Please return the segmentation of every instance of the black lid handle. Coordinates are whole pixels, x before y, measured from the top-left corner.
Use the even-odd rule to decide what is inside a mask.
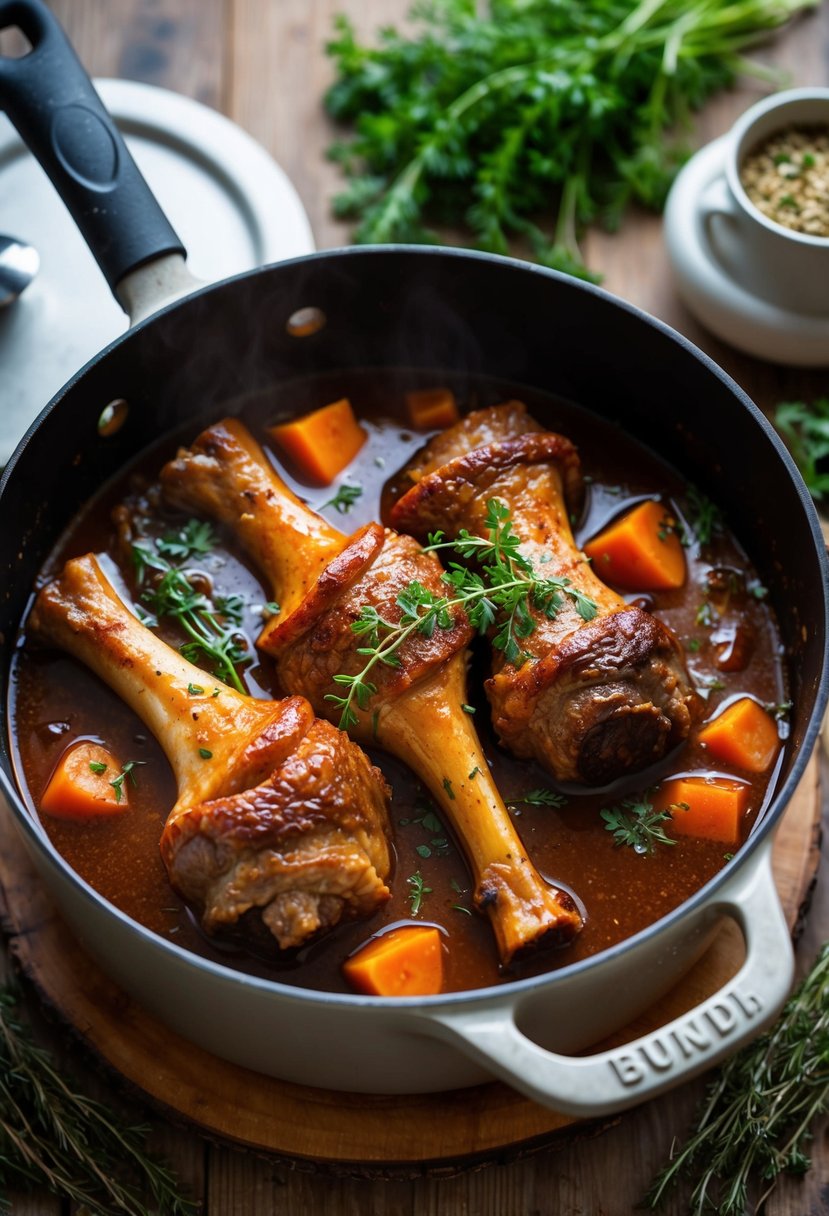
[[[128,272],[167,253],[185,253],[184,247],[154,197],[55,16],[42,0],[0,0],[0,30],[17,26],[29,41],[32,50],[18,59],[0,55],[0,105],[60,193],[113,291]]]

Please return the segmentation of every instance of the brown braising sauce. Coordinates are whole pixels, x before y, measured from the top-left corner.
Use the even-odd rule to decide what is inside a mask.
[[[482,683],[488,668],[485,644],[474,644],[469,693],[475,721],[496,781],[536,867],[544,876],[572,892],[585,914],[585,926],[573,945],[524,960],[506,974],[499,968],[491,928],[471,906],[470,882],[462,854],[431,801],[402,765],[379,753],[372,756],[393,787],[392,816],[395,857],[392,900],[371,921],[345,925],[288,958],[268,946],[255,953],[238,939],[208,939],[169,885],[157,848],[162,825],[176,797],[171,771],[159,745],[119,699],[77,662],[26,637],[25,627],[13,674],[10,713],[19,782],[33,814],[56,763],[70,742],[82,738],[104,742],[123,762],[136,761],[127,814],[93,823],[41,819],[51,840],[70,865],[111,903],[158,935],[230,967],[304,987],[347,991],[340,969],[343,959],[382,927],[402,921],[437,924],[445,933],[445,990],[476,988],[556,968],[600,951],[637,932],[680,905],[725,864],[732,850],[720,843],[683,836],[645,856],[616,843],[600,814],[673,774],[720,772],[751,782],[751,802],[742,827],[745,838],[773,793],[775,767],[758,775],[714,765],[695,736],[657,767],[606,790],[558,789],[541,767],[511,758],[493,741]],[[687,579],[682,589],[627,597],[653,610],[679,637],[708,718],[724,704],[745,693],[771,709],[784,739],[786,691],[779,633],[759,580],[727,524],[703,547],[695,542],[689,486],[682,476],[615,426],[579,408],[515,385],[460,381],[444,373],[384,371],[321,376],[282,386],[263,396],[228,403],[225,412],[240,414],[268,450],[264,426],[348,395],[370,438],[350,467],[327,489],[310,488],[279,466],[292,488],[345,533],[389,513],[395,474],[427,438],[406,428],[403,393],[414,388],[444,385],[454,388],[464,410],[519,397],[542,425],[571,437],[579,451],[589,488],[583,513],[574,523],[577,542],[583,544],[629,503],[658,494],[687,525]],[[92,551],[118,561],[111,510],[129,495],[146,494],[156,536],[178,527],[186,518],[162,506],[152,491],[154,478],[178,445],[195,439],[190,433],[167,438],[98,496],[71,525],[43,570],[43,581],[55,575],[67,558]],[[220,595],[237,594],[245,600],[244,629],[252,648],[270,592],[222,538],[214,551],[199,560]],[[281,697],[269,660],[258,655],[243,673],[251,695]],[[340,484],[360,485],[364,491],[344,515],[326,506]],[[563,806],[535,805],[522,800],[538,789],[564,794]],[[167,631],[165,639],[178,646],[181,638]]]

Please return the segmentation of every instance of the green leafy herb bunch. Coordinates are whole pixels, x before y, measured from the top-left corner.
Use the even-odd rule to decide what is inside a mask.
[[[508,254],[514,241],[544,265],[590,279],[577,241],[582,228],[596,221],[613,230],[630,201],[661,210],[674,176],[688,153],[687,140],[693,110],[744,72],[769,75],[741,54],[816,0],[483,0],[421,0],[410,10],[417,32],[410,37],[387,27],[374,47],[361,45],[349,20],[341,15],[328,48],[337,76],[325,99],[329,112],[354,130],[329,151],[343,168],[349,186],[333,201],[337,215],[355,218],[357,242],[440,242],[429,223],[453,227],[479,249]]]

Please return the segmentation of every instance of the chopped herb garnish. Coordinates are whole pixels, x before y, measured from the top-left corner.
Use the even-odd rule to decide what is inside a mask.
[[[205,690],[203,687],[194,683],[189,683],[187,691],[189,695],[196,696],[204,694]]]
[[[97,775],[103,774],[108,768],[107,764],[99,761],[89,761],[89,767],[90,771]]]
[[[694,485],[689,485],[686,496],[688,521],[697,542],[700,546],[709,544],[715,537],[723,532],[724,525],[722,515],[718,507]]]
[[[665,822],[672,819],[672,811],[678,809],[688,810],[686,803],[676,803],[662,810],[655,810],[647,794],[623,800],[620,805],[600,810],[607,830],[613,834],[617,846],[630,846],[637,854],[646,855],[653,853],[656,844],[673,845],[677,842],[665,834]]]
[[[199,756],[203,759],[211,759],[213,756],[213,752],[207,748],[201,747],[197,750],[199,751]]]
[[[698,608],[695,618],[695,623],[701,627],[712,628],[717,625],[719,617],[715,608],[709,600],[704,600]]]
[[[332,507],[340,514],[345,515],[349,513],[354,504],[364,493],[362,486],[358,485],[343,484],[339,488],[333,498],[324,503],[319,509],[322,510],[328,507]]]
[[[270,601],[262,606],[261,611],[262,618],[266,620],[270,619],[278,615],[281,611],[280,605],[275,601]]]
[[[129,761],[122,766],[121,774],[109,783],[114,789],[116,802],[120,803],[123,793],[123,788],[125,777],[129,779],[130,784],[137,787],[137,783],[134,771],[136,766],[145,764],[147,761]]]
[[[206,555],[214,550],[217,540],[212,525],[208,522],[190,518],[177,532],[163,536],[154,543],[159,554],[177,562],[188,561],[191,557]]]
[[[408,898],[412,915],[416,915],[420,912],[425,896],[432,893],[432,888],[427,886],[419,870],[410,876],[406,880],[411,889]]]
[[[445,777],[442,783],[443,787],[447,794],[450,800],[455,800],[455,795],[452,786],[451,780],[447,777]]]
[[[536,574],[532,562],[519,551],[520,539],[514,535],[507,506],[493,498],[487,503],[486,537],[479,537],[462,530],[454,542],[444,542],[442,532],[430,536],[426,551],[449,550],[477,564],[478,570],[451,561],[441,579],[455,594],[439,597],[415,580],[398,594],[396,604],[402,614],[397,622],[386,621],[373,605],[365,605],[350,628],[365,642],[357,651],[369,659],[357,675],[337,674],[333,679],[347,690],[344,696],[328,693],[325,698],[341,710],[339,725],[343,730],[358,724],[356,709],[365,712],[378,687],[367,677],[379,662],[397,668],[401,663],[396,651],[416,632],[430,638],[436,629],[451,629],[455,622],[452,609],[462,607],[472,625],[481,635],[494,626],[493,646],[503,651],[507,661],[519,667],[527,657],[518,643],[535,630],[534,611],[553,619],[568,599],[585,622],[594,619],[598,605],[567,578],[543,579]]]
[[[560,793],[547,788],[541,788],[528,791],[525,795],[513,797],[507,800],[508,805],[517,805],[524,804],[536,806],[542,806],[561,807],[567,804],[568,799]]]
[[[480,771],[480,766],[476,765],[470,772],[468,775],[468,780],[473,780]]]
[[[171,565],[162,552],[178,556],[207,551],[203,546],[214,543],[208,524],[204,530],[198,521],[191,521],[174,536],[163,541],[137,543],[131,548],[138,582],[141,586],[151,571],[157,580],[142,593],[142,600],[150,606],[156,618],[167,616],[176,621],[191,639],[179,648],[186,659],[195,663],[206,658],[214,664],[216,674],[241,692],[245,690],[236,668],[252,661],[251,656],[239,632],[244,603],[240,596],[233,595],[211,602],[204,593],[196,589],[188,576],[180,567]]]
[[[432,849],[426,844],[420,844],[416,846],[415,852],[422,858],[426,859],[432,856]]]
[[[464,703],[461,707],[464,713],[471,715],[474,715],[476,711],[476,707],[469,704]]]

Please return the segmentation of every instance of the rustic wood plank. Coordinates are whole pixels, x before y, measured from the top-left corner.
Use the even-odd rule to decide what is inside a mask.
[[[90,75],[98,77],[120,77],[169,88],[221,110],[226,106],[231,50],[226,34],[228,0],[100,0],[50,0],[50,5],[67,31],[80,58]]]

